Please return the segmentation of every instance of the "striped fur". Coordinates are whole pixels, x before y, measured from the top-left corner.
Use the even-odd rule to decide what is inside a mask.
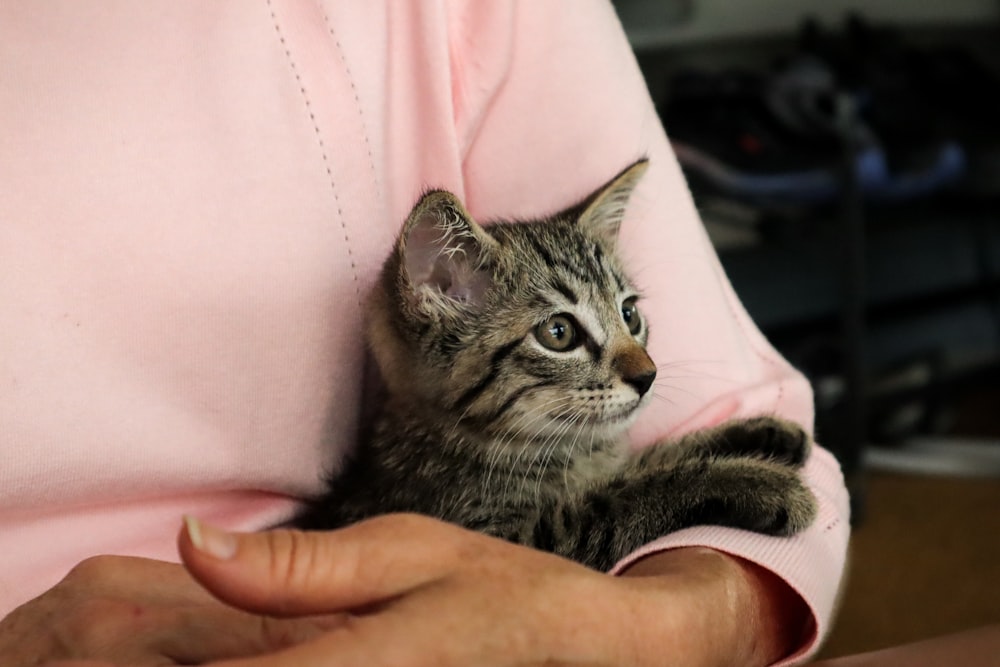
[[[649,330],[635,304],[639,296],[615,251],[615,241],[630,194],[647,166],[640,160],[578,205],[541,221],[477,224],[452,194],[435,190],[424,195],[409,217],[369,302],[369,341],[388,394],[369,436],[298,523],[305,528],[330,529],[387,512],[418,512],[560,554],[602,570],[629,552],[664,533],[700,523],[728,525],[778,535],[789,535],[807,526],[815,514],[815,502],[796,472],[811,444],[801,428],[769,417],[729,424],[712,431],[657,445],[634,457],[623,446],[623,434],[650,397],[655,366],[645,350]]]

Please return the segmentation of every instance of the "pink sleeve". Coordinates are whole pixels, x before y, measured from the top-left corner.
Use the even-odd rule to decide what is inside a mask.
[[[535,217],[578,200],[639,156],[648,155],[652,165],[633,197],[622,233],[622,249],[632,274],[643,291],[642,308],[651,325],[650,352],[660,368],[655,400],[631,433],[636,446],[740,416],[777,414],[812,428],[812,394],[807,381],[776,352],[754,326],[735,295],[708,240],[625,37],[610,5],[598,0],[557,0],[516,4],[468,2],[451,16],[454,106],[464,160],[464,194],[473,215],[481,217]],[[617,564],[616,571],[651,551],[691,545],[708,546],[748,559],[775,572],[800,594],[814,614],[813,634],[784,665],[812,654],[828,630],[844,566],[849,531],[847,491],[837,462],[827,451],[817,448],[805,467],[805,477],[820,502],[819,518],[809,530],[788,540],[717,527],[696,527],[663,537]]]

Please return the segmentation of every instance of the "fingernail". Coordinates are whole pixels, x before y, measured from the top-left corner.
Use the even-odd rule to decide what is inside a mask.
[[[237,548],[236,536],[198,521],[194,516],[186,515],[184,520],[189,538],[194,546],[200,551],[220,560],[229,560],[235,555]]]

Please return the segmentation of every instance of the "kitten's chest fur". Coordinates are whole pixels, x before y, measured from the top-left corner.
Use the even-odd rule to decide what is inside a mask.
[[[540,507],[581,496],[620,472],[627,458],[621,442],[611,439],[528,438],[507,433],[491,436],[471,425],[456,423],[454,416],[440,415],[431,418],[432,411],[417,405],[400,405],[390,400],[376,418],[369,440],[347,461],[345,469],[336,475],[329,494],[303,520],[304,526],[331,530],[385,512],[418,512],[499,536],[513,538],[521,529],[524,520]]]

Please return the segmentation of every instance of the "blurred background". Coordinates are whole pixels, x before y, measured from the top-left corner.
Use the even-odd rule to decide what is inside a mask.
[[[851,490],[854,528],[848,578],[836,623],[822,656],[835,657],[899,644],[1000,621],[1000,0],[739,0],[614,0],[710,234],[736,290],[756,322],[782,353],[811,378],[816,391],[818,440],[838,455]]]

